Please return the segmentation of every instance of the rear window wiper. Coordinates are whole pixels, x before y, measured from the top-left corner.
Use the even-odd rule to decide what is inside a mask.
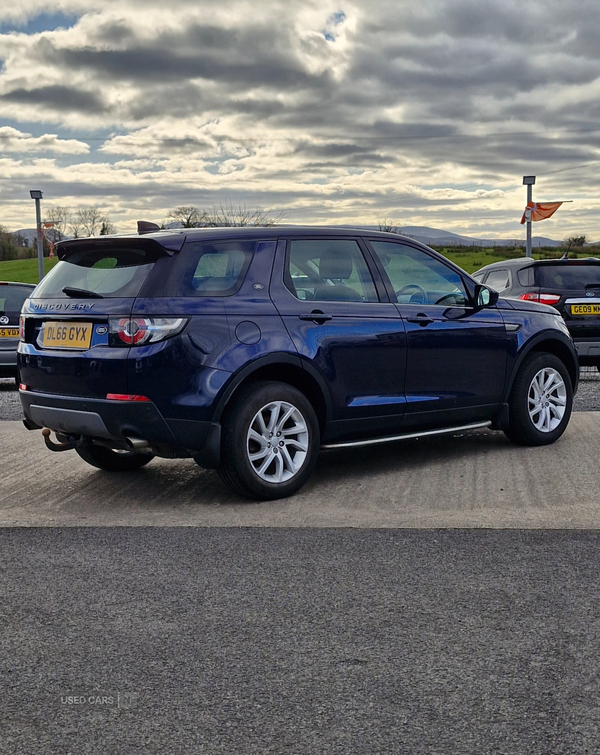
[[[88,290],[66,286],[61,289],[63,293],[70,297],[77,298],[104,298],[101,294]]]

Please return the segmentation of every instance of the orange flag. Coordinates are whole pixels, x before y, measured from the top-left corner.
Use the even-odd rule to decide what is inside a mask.
[[[521,224],[525,223],[527,219],[527,213],[530,212],[532,221],[539,221],[551,217],[561,205],[563,202],[545,203],[528,202],[521,220]]]

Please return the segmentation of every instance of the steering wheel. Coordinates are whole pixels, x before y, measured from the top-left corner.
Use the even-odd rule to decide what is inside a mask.
[[[416,293],[420,294],[420,301],[415,301],[414,303],[424,304],[428,303],[428,295],[425,289],[420,285],[415,283],[411,283],[406,285],[402,287],[397,291],[395,293],[398,298],[403,295],[409,290],[414,289]],[[412,296],[411,298],[411,304],[412,302]]]

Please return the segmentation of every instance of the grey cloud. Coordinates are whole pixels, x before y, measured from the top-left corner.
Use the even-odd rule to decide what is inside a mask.
[[[108,22],[99,22],[94,31],[92,40],[101,45],[121,46],[129,42],[135,42],[135,31],[125,18],[119,22],[112,20]]]
[[[14,103],[40,105],[56,109],[61,109],[65,108],[77,110],[82,110],[93,113],[103,113],[107,109],[98,96],[92,93],[60,85],[50,85],[32,89],[18,88],[2,94],[0,98]]]
[[[86,47],[80,48],[58,47],[46,39],[41,40],[34,53],[39,59],[48,61],[59,67],[83,69],[110,81],[134,81],[141,85],[190,78],[202,78],[223,83],[229,88],[237,85],[266,86],[281,88],[305,86],[318,86],[320,79],[327,79],[329,75],[309,76],[290,55],[277,48],[272,28],[252,28],[242,31],[192,26],[176,36],[172,32],[161,34],[151,43],[132,42],[126,49],[114,49]]]
[[[223,115],[236,114],[251,116],[264,121],[285,111],[285,105],[276,99],[250,99],[243,97],[236,99],[221,92],[207,91],[200,85],[184,82],[179,84],[149,86],[143,89],[139,97],[131,103],[126,103],[121,106],[123,115],[136,121],[149,119],[166,115],[183,118],[199,113],[209,111],[218,112]]]
[[[290,3],[289,13],[273,15],[268,25],[242,16],[225,26],[192,22],[178,30],[159,30],[152,42],[141,36],[123,8],[123,23],[99,21],[84,46],[46,35],[32,41],[31,58],[60,79],[60,85],[39,87],[22,79],[4,97],[5,101],[40,105],[41,118],[60,113],[99,114],[98,123],[152,126],[164,117],[209,119],[236,123],[218,147],[224,158],[236,156],[228,151],[228,140],[253,152],[252,127],[259,124],[266,138],[291,141],[290,160],[296,173],[282,171],[280,154],[272,166],[267,158],[259,167],[264,178],[302,184],[310,174],[324,184],[341,169],[374,170],[419,162],[430,180],[440,165],[456,164],[489,184],[528,172],[544,173],[595,160],[600,143],[600,132],[584,131],[598,125],[600,106],[585,86],[600,78],[600,16],[596,0],[567,4],[561,0],[485,0],[422,0],[417,4],[399,0],[371,2],[352,0],[361,10],[355,34],[343,36],[345,20],[330,29],[325,15],[312,34],[330,34],[325,51],[343,50],[331,65],[311,66],[314,60],[296,55],[296,4]],[[214,146],[203,138],[173,138],[148,141],[149,154],[209,156]],[[236,192],[243,201],[281,204],[312,197],[316,209],[320,202],[309,185],[304,192],[264,193],[257,181],[256,194]],[[193,195],[173,188],[172,205],[227,199],[225,189]],[[381,208],[403,201],[413,210],[456,203],[396,195],[396,199],[379,198]],[[138,190],[146,197],[166,191],[158,173]],[[71,71],[88,74],[89,90],[65,84]],[[565,186],[576,186],[576,177],[586,174],[596,186],[595,169],[560,175]],[[118,185],[106,188],[133,201],[137,191]],[[127,144],[121,143],[118,154],[127,156]],[[236,185],[223,175],[223,187]],[[349,18],[352,8],[340,6]],[[10,58],[4,74],[11,74]]]
[[[371,153],[370,147],[367,147],[355,144],[348,144],[331,142],[326,144],[317,144],[304,141],[298,143],[294,149],[294,154],[301,154],[304,156],[315,156],[324,157],[332,159],[341,158],[354,157],[359,159],[376,157],[381,160],[383,156],[379,154],[376,155]]]
[[[544,13],[548,11],[540,4],[504,1],[495,4],[478,0],[469,0],[465,2],[454,2],[446,4],[438,17],[440,26],[451,37],[490,38],[495,41],[501,38],[520,43],[527,44],[534,42],[556,42],[564,33],[563,28],[544,23]]]

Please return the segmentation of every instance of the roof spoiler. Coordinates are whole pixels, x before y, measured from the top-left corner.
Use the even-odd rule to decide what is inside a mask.
[[[135,235],[84,237],[69,239],[65,239],[55,244],[55,250],[59,260],[63,260],[74,252],[83,248],[108,246],[122,243],[141,248],[146,247],[150,244],[158,244],[169,256],[181,250],[186,240],[186,233],[163,231],[147,240]],[[152,229],[145,233],[153,233]]]

